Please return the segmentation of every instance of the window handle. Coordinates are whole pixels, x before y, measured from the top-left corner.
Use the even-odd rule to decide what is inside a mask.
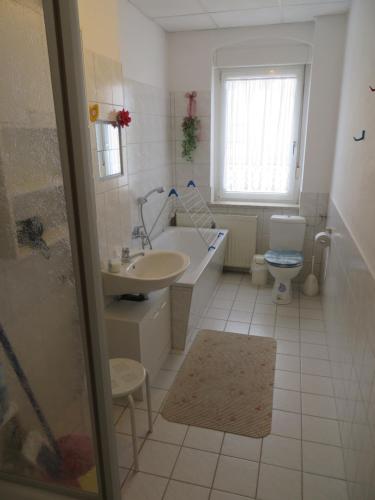
[[[297,141],[293,141],[293,148],[292,153],[294,157],[295,154],[296,147],[297,145]]]

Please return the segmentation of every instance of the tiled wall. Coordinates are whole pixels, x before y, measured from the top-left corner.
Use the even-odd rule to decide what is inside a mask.
[[[334,204],[330,202],[328,221],[328,225],[333,228],[332,240],[327,263],[327,271],[323,291],[323,301],[328,337],[329,353],[333,378],[337,413],[340,424],[341,438],[344,451],[344,460],[349,488],[349,500],[372,500],[375,496],[375,339],[375,281]]]
[[[140,241],[131,239],[132,228],[140,223],[137,202],[137,198],[157,186],[164,186],[167,193],[172,183],[172,152],[170,106],[170,97],[167,91],[140,83],[124,79],[122,75],[122,67],[120,63],[89,51],[85,50],[85,67],[86,89],[89,102],[99,103],[100,114],[99,119],[112,120],[115,112],[123,107],[131,112],[132,121],[129,127],[121,130],[122,138],[122,155],[124,171],[122,176],[105,179],[99,179],[94,125],[90,123],[90,132],[95,186],[98,230],[100,253],[103,266],[105,266],[109,257],[121,251],[121,247],[139,247]],[[150,200],[144,207],[146,225],[150,227],[162,205],[166,195],[154,194]],[[169,214],[166,210],[153,234],[157,234],[169,221]]]
[[[210,144],[211,130],[210,125],[211,103],[211,91],[197,91],[197,103],[196,114],[200,120],[200,128],[198,148],[193,155],[193,162],[189,163],[181,157],[181,142],[182,138],[181,125],[183,118],[187,113],[187,103],[186,92],[172,92],[173,135],[175,150],[175,161],[174,168],[176,185],[179,189],[183,188],[190,179],[194,179],[208,203],[211,199],[210,174]],[[210,207],[213,212],[219,213],[245,215],[254,215],[258,216],[257,241],[257,253],[263,253],[269,249],[269,223],[271,215],[276,214],[302,215],[306,217],[307,224],[304,248],[305,265],[298,277],[298,281],[303,281],[311,268],[314,237],[316,233],[324,230],[326,226],[326,219],[328,200],[328,194],[301,192],[300,208],[285,208],[254,206],[239,206],[227,204],[221,205],[213,203]],[[320,275],[321,249],[317,246],[315,252],[315,272]]]

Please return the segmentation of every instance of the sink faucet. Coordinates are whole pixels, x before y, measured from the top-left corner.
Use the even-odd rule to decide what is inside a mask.
[[[145,255],[144,251],[141,251],[134,254],[130,255],[130,250],[127,246],[126,248],[122,248],[121,261],[124,265],[124,263],[129,263],[133,260],[132,259],[138,256],[143,256]]]

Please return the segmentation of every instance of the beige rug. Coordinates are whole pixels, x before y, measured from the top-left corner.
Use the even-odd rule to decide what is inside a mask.
[[[172,386],[161,414],[169,421],[258,438],[268,435],[271,431],[274,374],[276,354],[276,341],[270,338],[207,330],[199,332]]]

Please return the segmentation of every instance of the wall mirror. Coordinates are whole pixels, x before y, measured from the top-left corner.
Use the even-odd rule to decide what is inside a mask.
[[[99,170],[99,176],[101,179],[109,177],[121,175],[123,173],[121,147],[121,139],[119,127],[114,127],[111,122],[99,121],[95,123],[96,142],[96,146],[98,158]]]

